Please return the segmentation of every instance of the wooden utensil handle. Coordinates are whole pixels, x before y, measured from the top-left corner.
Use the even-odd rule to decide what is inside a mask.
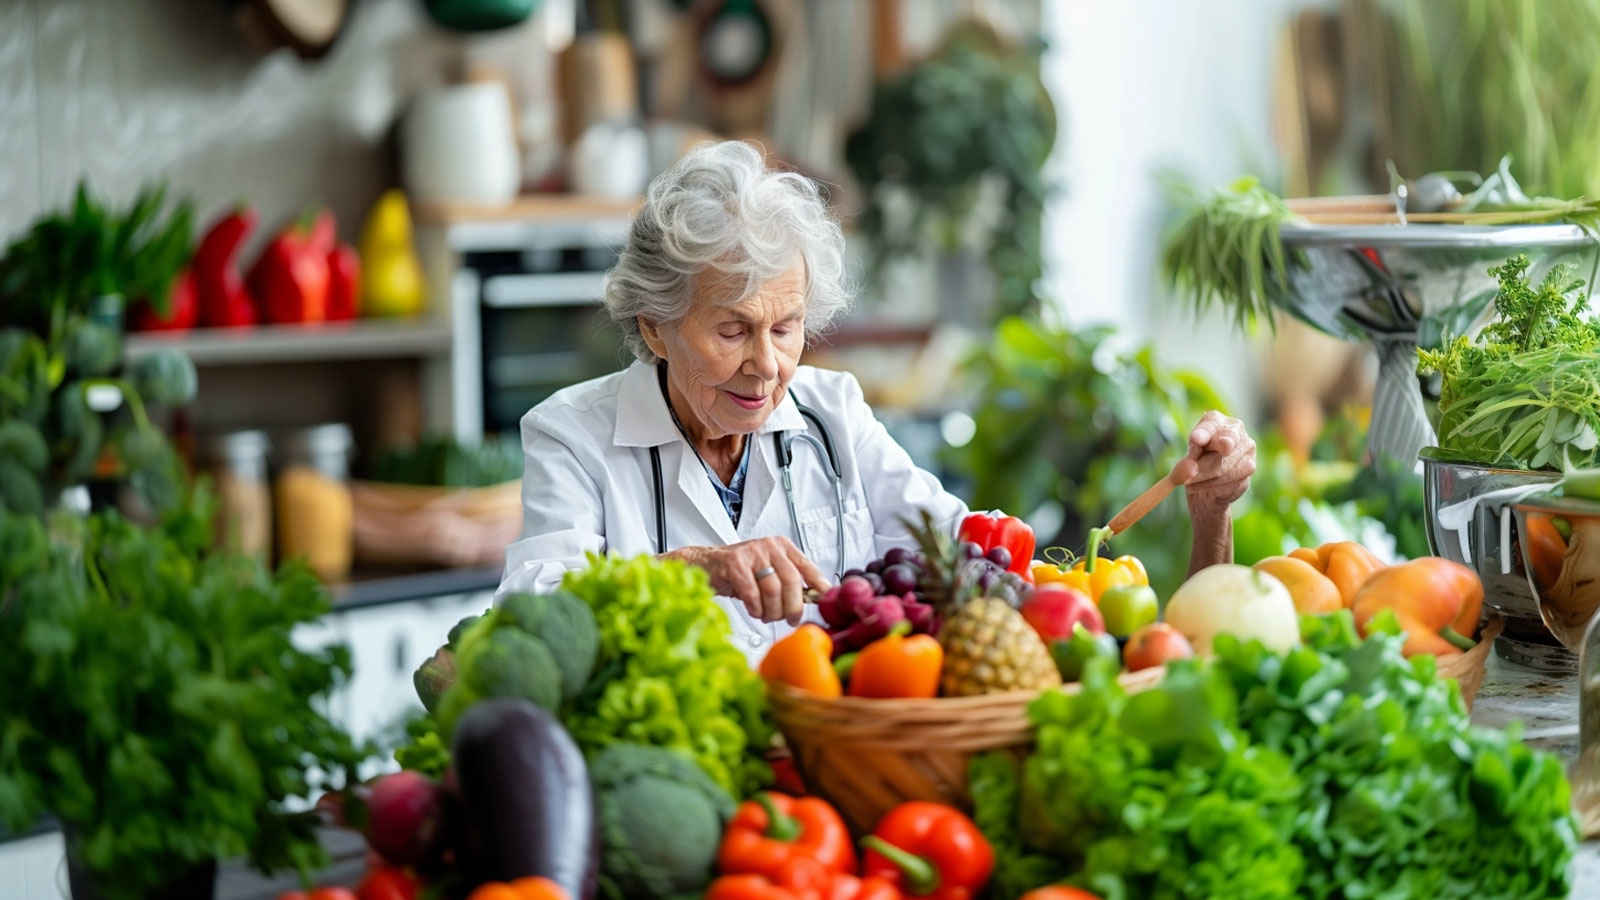
[[[1170,473],[1132,501],[1114,516],[1107,525],[1113,535],[1121,533],[1140,520],[1170,495],[1175,486]]]

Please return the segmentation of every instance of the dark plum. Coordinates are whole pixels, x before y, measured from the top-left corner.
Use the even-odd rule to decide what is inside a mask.
[[[916,572],[909,566],[902,563],[897,563],[886,567],[881,575],[886,592],[894,594],[903,594],[914,590],[917,583]]]
[[[961,544],[960,550],[962,557],[966,559],[977,559],[984,557],[984,550],[979,544],[970,541],[966,541]]]
[[[987,592],[991,590],[996,583],[995,575],[991,572],[983,572],[977,579],[977,584],[980,590]]]
[[[890,549],[884,554],[883,559],[886,568],[906,562],[909,555],[909,551],[902,547],[895,547]]]
[[[884,561],[880,559],[871,561],[866,567],[866,573],[874,575],[880,574],[884,567]]]
[[[864,576],[866,573],[864,569],[858,568],[853,568],[846,571],[842,574],[842,578],[848,578],[854,576]]]
[[[996,546],[989,549],[985,555],[987,559],[994,563],[998,568],[1005,569],[1009,568],[1013,561],[1011,553],[1004,546]]]
[[[884,580],[881,575],[875,572],[870,572],[865,576],[865,580],[870,584],[875,596],[883,596],[886,592],[886,586]]]

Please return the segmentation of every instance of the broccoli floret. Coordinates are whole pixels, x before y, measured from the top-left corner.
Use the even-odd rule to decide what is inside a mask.
[[[562,697],[569,700],[582,691],[592,673],[598,649],[598,628],[592,611],[583,600],[568,592],[559,590],[548,594],[516,594],[506,598],[496,614],[503,620],[538,638],[551,652],[562,676]]]
[[[146,403],[167,406],[184,405],[194,398],[197,387],[197,375],[192,361],[183,353],[169,348],[140,359],[130,367],[128,375],[134,387]]]
[[[710,881],[723,829],[735,810],[734,800],[687,756],[667,748],[630,744],[612,744],[589,762],[603,849],[599,882],[602,893],[611,898],[698,896]]]
[[[463,634],[456,656],[456,678],[439,702],[438,716],[441,733],[450,738],[460,716],[477,701],[495,697],[520,697],[553,712],[559,708],[562,692],[560,671],[549,648],[537,638],[514,627],[500,627],[500,619],[487,615]]]
[[[470,615],[463,618],[454,626],[450,630],[447,635],[447,646],[453,650],[459,649],[459,642],[462,634],[469,628],[481,619],[482,615]]]

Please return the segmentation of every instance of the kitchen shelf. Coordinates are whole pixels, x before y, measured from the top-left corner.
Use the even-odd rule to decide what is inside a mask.
[[[536,220],[630,218],[642,202],[642,197],[622,199],[571,194],[526,194],[506,204],[491,205],[451,202],[419,203],[416,210],[418,221],[427,224],[455,225],[468,223]]]
[[[201,329],[169,336],[161,333],[130,335],[125,342],[125,354],[130,361],[170,347],[186,354],[198,366],[215,366],[428,356],[448,353],[452,345],[449,323],[431,320],[359,321],[310,325],[276,325],[234,329]]]

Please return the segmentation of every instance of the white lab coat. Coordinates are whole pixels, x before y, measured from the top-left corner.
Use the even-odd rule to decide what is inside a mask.
[[[556,587],[565,571],[585,565],[585,553],[612,551],[629,556],[656,552],[655,503],[649,447],[660,446],[668,550],[688,546],[719,546],[768,535],[794,538],[770,433],[807,428],[794,400],[809,406],[825,423],[843,473],[845,560],[837,560],[836,506],[826,461],[807,442],[794,442],[792,470],[796,509],[812,562],[827,576],[865,565],[891,547],[911,543],[899,519],[926,507],[953,534],[967,511],[966,503],[944,490],[933,474],[918,468],[875,417],[852,374],[798,366],[786,397],[753,438],[739,527],[733,526],[705,471],[673,422],[652,365],[636,362],[625,370],[563,389],[528,412],[520,423],[526,465],[522,485],[524,520],[521,538],[509,547],[498,597],[514,591],[543,591]],[[739,601],[718,597],[732,624],[735,642],[755,666],[773,642],[793,630],[785,622],[765,623],[751,617]],[[807,619],[819,622],[814,607],[807,607]]]

